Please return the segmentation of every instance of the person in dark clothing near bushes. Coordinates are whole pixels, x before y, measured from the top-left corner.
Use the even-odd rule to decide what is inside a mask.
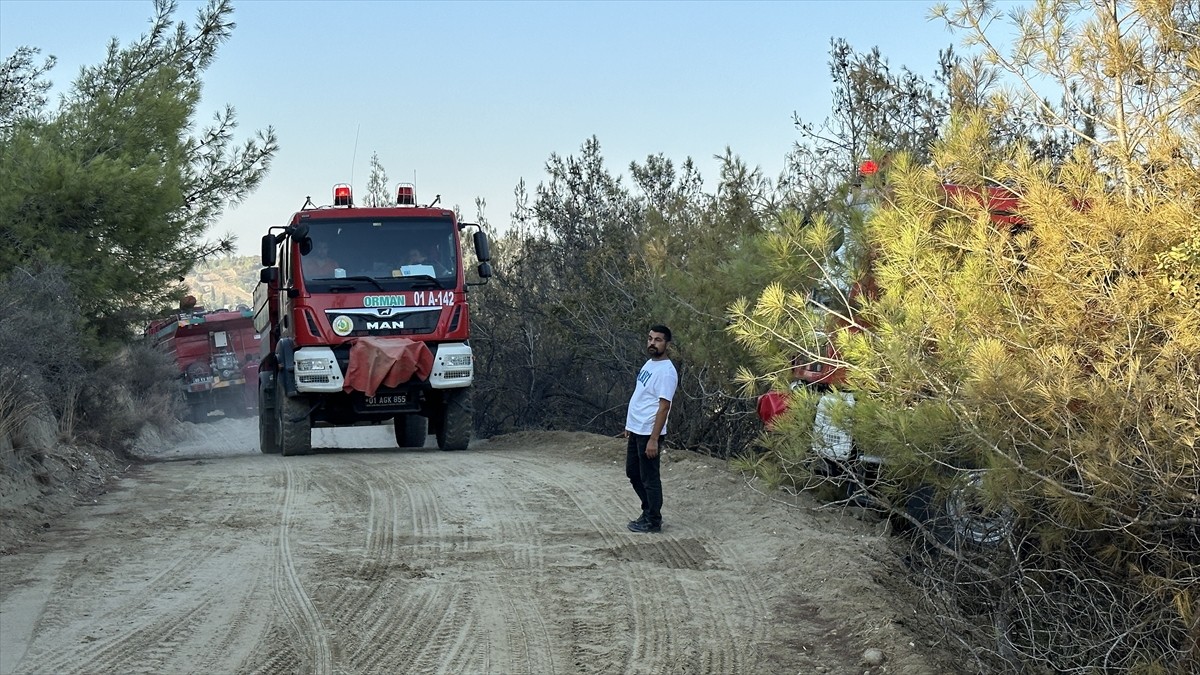
[[[671,330],[662,324],[649,328],[647,347],[649,358],[639,372],[628,408],[624,434],[627,440],[626,474],[641,502],[642,513],[638,519],[629,522],[628,529],[634,532],[660,532],[662,525],[662,489],[660,475],[660,446],[667,431],[667,420],[678,382],[678,374],[668,355],[671,338]]]

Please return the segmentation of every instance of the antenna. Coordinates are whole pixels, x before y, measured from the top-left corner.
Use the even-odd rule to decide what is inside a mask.
[[[359,137],[359,133],[361,129],[361,122],[356,128],[356,135],[352,153],[352,157],[350,175],[350,185],[353,185],[354,166],[355,166],[357,146]]]

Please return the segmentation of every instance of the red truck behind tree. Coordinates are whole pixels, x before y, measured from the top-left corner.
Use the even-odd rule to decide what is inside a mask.
[[[841,316],[831,313],[828,317],[828,333],[819,334],[818,353],[798,356],[793,359],[792,377],[794,384],[814,387],[823,391],[830,389],[844,389],[847,378],[846,368],[834,344],[833,336],[840,331],[855,331],[861,329]],[[992,223],[999,228],[1011,231],[1025,225],[1017,212],[1020,204],[1019,197],[1009,189],[1001,186],[974,188],[953,184],[944,184],[941,189],[948,204],[959,199],[974,200],[987,207]],[[772,419],[787,410],[787,398],[784,392],[773,391],[760,396],[757,407],[759,418],[769,427]],[[861,297],[874,297],[877,289],[869,268],[865,278],[847,288],[834,289],[837,294],[845,294],[852,316]],[[860,178],[872,176],[880,169],[874,161],[867,161],[859,168]],[[863,202],[858,206],[869,207],[869,203]]]
[[[864,278],[846,288],[835,289],[835,293],[847,297],[848,317],[830,312],[825,332],[818,334],[818,347],[815,354],[799,355],[793,359],[792,387],[806,387],[820,393],[812,426],[812,457],[817,460],[814,471],[842,484],[847,501],[870,504],[874,498],[872,489],[880,474],[882,458],[860,452],[849,430],[837,422],[838,407],[855,405],[855,395],[847,386],[847,365],[838,353],[834,338],[839,331],[863,330],[856,313],[862,298],[874,298],[878,290],[869,268]],[[917,486],[905,507],[915,519],[929,523],[935,535],[950,545],[994,545],[1011,531],[1014,515],[1010,512],[990,512],[982,506],[975,493],[983,475],[981,471],[963,470],[954,489],[938,496],[930,486]],[[987,208],[991,222],[998,228],[1012,233],[1025,225],[1018,212],[1020,205],[1019,196],[1003,186],[971,187],[944,183],[942,191],[946,204],[971,200]],[[759,396],[756,412],[769,431],[774,419],[788,410],[788,392],[772,391]],[[860,168],[860,176],[869,176],[879,169],[873,161]],[[852,205],[871,208],[866,201]]]
[[[178,369],[180,397],[186,402],[188,418],[194,422],[204,421],[213,412],[219,410],[229,417],[240,417],[253,414],[256,403],[253,386],[247,387],[246,382],[256,383],[259,345],[250,309],[205,311],[189,296],[182,305],[179,312],[150,324],[145,333],[152,344],[173,359]]]
[[[263,239],[261,280],[255,291],[254,325],[261,338],[258,383],[260,446],[262,453],[303,454],[311,450],[311,427],[393,423],[398,447],[422,447],[431,432],[442,450],[467,449],[473,430],[471,391],[474,374],[467,286],[460,234],[471,226],[481,285],[492,275],[487,237],[475,225],[458,222],[454,212],[432,204],[418,207],[412,184],[398,185],[395,206],[355,208],[349,185],[335,185],[333,206],[317,207],[310,200],[281,227],[272,227]]]

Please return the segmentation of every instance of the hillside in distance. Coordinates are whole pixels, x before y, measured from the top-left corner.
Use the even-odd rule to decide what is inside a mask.
[[[225,308],[234,309],[241,305],[251,307],[254,288],[257,284],[261,265],[257,256],[234,256],[230,255],[205,261],[196,266],[192,273],[186,275],[185,282],[191,295],[195,296],[197,304],[209,310]]]

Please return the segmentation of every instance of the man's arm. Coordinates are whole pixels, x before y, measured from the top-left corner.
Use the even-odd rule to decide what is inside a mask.
[[[646,447],[646,457],[653,458],[657,456],[659,451],[658,442],[659,436],[661,431],[665,425],[671,406],[671,401],[663,398],[659,398],[658,403],[658,408],[653,425]]]

